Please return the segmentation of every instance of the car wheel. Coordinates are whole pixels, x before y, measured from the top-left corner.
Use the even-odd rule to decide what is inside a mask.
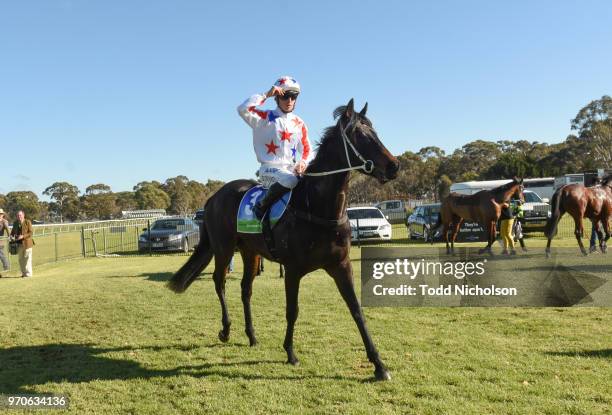
[[[189,243],[187,238],[186,238],[183,240],[182,249],[184,253],[188,253],[189,251]]]

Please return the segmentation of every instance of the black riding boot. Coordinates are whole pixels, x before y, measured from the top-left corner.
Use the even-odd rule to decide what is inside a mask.
[[[261,219],[269,208],[287,192],[292,189],[287,188],[280,184],[281,183],[276,182],[269,188],[264,198],[257,202],[254,208],[254,212],[257,218]]]

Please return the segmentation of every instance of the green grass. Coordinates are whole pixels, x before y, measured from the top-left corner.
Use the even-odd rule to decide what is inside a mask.
[[[182,296],[167,291],[163,284],[186,258],[166,255],[157,257],[95,258],[38,266],[32,279],[4,278],[0,280],[0,393],[56,393],[70,396],[70,413],[132,414],[221,413],[298,413],[539,414],[604,414],[612,405],[612,309],[606,308],[369,308],[365,310],[372,336],[393,377],[390,382],[372,383],[372,366],[367,360],[359,334],[331,279],[319,271],[302,280],[300,300],[300,315],[296,326],[295,350],[302,363],[296,368],[286,364],[282,343],[285,329],[283,280],[278,278],[277,267],[267,263],[266,273],[256,279],[252,303],[254,322],[259,344],[251,349],[245,336],[240,297],[240,259],[227,282],[227,297],[233,322],[230,342],[219,343],[220,311],[209,270]],[[354,261],[355,275],[360,275],[359,261]],[[353,249],[352,260],[359,259],[359,249]]]

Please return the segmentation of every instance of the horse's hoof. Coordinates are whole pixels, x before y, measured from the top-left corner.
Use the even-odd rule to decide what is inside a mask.
[[[389,371],[387,369],[383,369],[379,370],[378,369],[374,371],[375,379],[378,381],[386,381],[391,380],[391,376]]]
[[[299,359],[298,361],[297,357],[293,356],[293,357],[288,358],[287,363],[292,365],[295,366],[299,365]]]
[[[550,251],[547,251],[545,252],[546,258],[550,258],[551,256],[551,255]]]
[[[218,337],[221,342],[225,343],[229,341],[229,334],[225,334],[222,329],[221,331],[219,331]]]
[[[252,347],[256,346],[258,342],[257,342],[256,338],[251,338],[253,339],[249,339],[250,347]]]
[[[588,252],[585,250],[583,250],[581,251],[583,256],[588,256]]]

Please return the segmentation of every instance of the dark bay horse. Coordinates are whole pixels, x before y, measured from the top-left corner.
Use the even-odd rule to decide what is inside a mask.
[[[185,291],[214,257],[215,265],[213,277],[222,312],[222,327],[218,337],[223,343],[229,340],[231,322],[225,301],[225,272],[236,246],[241,253],[244,264],[244,272],[241,284],[246,331],[251,347],[257,343],[251,317],[250,299],[259,256],[282,263],[285,268],[286,317],[287,323],[284,347],[290,364],[298,364],[293,348],[293,332],[298,313],[298,294],[301,277],[313,271],[323,269],[332,277],[360,332],[369,360],[375,367],[375,377],[379,380],[390,379],[390,374],[381,359],[367,329],[364,316],[354,290],[352,268],[350,259],[351,233],[346,211],[350,170],[357,170],[374,177],[382,184],[396,177],[400,162],[383,146],[366,114],[367,105],[357,114],[352,98],[348,105],[337,108],[333,115],[339,119],[336,125],[327,129],[319,145],[317,155],[294,190],[286,212],[271,231],[276,249],[276,258],[271,255],[262,235],[236,233],[236,215],[239,204],[245,192],[257,183],[249,180],[238,180],[227,183],[207,201],[199,245],[189,259],[168,283],[170,289],[178,293]]]
[[[560,188],[554,193],[551,204],[552,213],[545,228],[545,234],[548,238],[545,256],[550,257],[550,250],[551,240],[555,236],[559,220],[567,212],[573,217],[575,224],[575,236],[583,256],[588,254],[581,240],[584,232],[583,218],[588,218],[596,225],[601,221],[605,235],[596,227],[599,239],[600,249],[604,254],[607,250],[607,241],[610,237],[610,221],[612,217],[612,176],[607,176],[600,184],[590,187],[586,187],[581,184],[569,184]]]
[[[515,178],[508,183],[491,190],[483,190],[471,195],[452,193],[443,200],[440,213],[440,219],[436,227],[442,224],[448,254],[454,253],[454,243],[462,222],[466,220],[479,223],[484,227],[488,237],[488,242],[486,247],[480,250],[481,253],[487,251],[492,255],[491,247],[496,238],[496,228],[503,204],[508,202],[513,195],[524,202],[522,179]],[[452,232],[451,241],[449,248],[449,228]]]

